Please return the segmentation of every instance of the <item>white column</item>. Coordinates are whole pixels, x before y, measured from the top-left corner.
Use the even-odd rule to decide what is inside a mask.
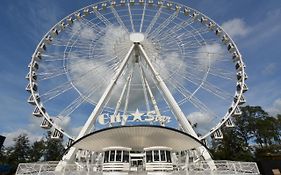
[[[76,139],[78,139],[89,133],[96,119],[102,110],[108,99],[116,83],[123,71],[128,62],[129,59],[135,47],[135,44],[133,44],[130,48],[127,54],[123,60],[122,61],[116,73],[113,77],[102,96],[98,102],[95,108],[84,125]],[[64,156],[62,161],[60,162],[58,166],[59,166],[62,164],[67,164],[65,163],[71,162],[75,159],[75,155],[77,151],[77,149],[73,147],[72,147],[66,155]]]
[[[154,79],[157,81],[159,89],[163,92],[164,97],[172,111],[180,123],[185,132],[186,132],[196,138],[199,139],[198,135],[196,133],[193,129],[191,125],[187,119],[179,106],[163,80],[160,75],[156,70],[152,64],[152,63],[141,44],[138,44],[138,47],[143,55],[146,62],[151,71],[154,76]],[[212,160],[212,159],[209,153],[206,148],[202,146],[203,147],[198,148],[198,150],[203,156],[206,161],[208,161]]]

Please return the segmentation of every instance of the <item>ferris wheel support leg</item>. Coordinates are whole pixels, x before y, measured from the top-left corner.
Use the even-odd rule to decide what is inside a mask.
[[[84,136],[89,133],[96,119],[102,110],[104,106],[108,100],[113,88],[116,84],[116,83],[123,71],[135,47],[136,47],[134,43],[130,48],[127,54],[123,60],[122,61],[116,73],[110,82],[102,96],[98,102],[95,108],[84,125],[76,139],[78,139]],[[70,162],[72,162],[74,161],[77,150],[75,147],[72,147],[59,163],[56,169],[56,170],[60,171],[62,169],[61,167]]]
[[[158,84],[159,89],[163,92],[164,97],[172,111],[179,121],[185,132],[186,132],[196,138],[199,139],[198,135],[196,133],[193,129],[191,125],[187,119],[179,106],[174,98],[163,80],[160,75],[156,70],[153,65],[144,49],[141,44],[138,44],[138,47],[144,57],[144,59],[151,71],[154,76],[154,77]],[[212,159],[208,151],[204,146],[200,147],[198,151],[201,153],[203,153],[203,155],[202,155],[206,161],[212,161]],[[209,165],[212,168],[214,168],[211,162]]]

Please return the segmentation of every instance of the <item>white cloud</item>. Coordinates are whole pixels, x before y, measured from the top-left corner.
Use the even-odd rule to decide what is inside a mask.
[[[82,126],[77,126],[79,127],[75,127],[70,130],[70,134],[74,136],[78,136],[78,135],[82,129],[84,127]]]
[[[212,126],[213,128],[214,124],[212,121],[213,118],[209,115],[207,113],[197,112],[192,112],[194,113],[190,113],[187,117],[187,119],[193,124],[191,125],[196,124],[197,124],[197,127],[194,129],[201,134],[204,134],[208,132],[211,128]]]
[[[95,38],[96,35],[93,29],[93,27],[92,29],[89,25],[88,27],[87,25],[80,22],[75,22],[72,28],[72,33],[76,35],[78,35],[82,38],[79,39],[92,40],[94,38]]]
[[[120,26],[116,26],[110,25],[105,28],[105,33],[101,40],[101,46],[103,49],[104,54],[105,54],[110,58],[116,54],[116,50],[115,50],[117,46],[116,44],[121,43],[120,41],[129,40],[129,36],[127,35],[125,30]],[[132,45],[129,45],[127,50],[129,50],[129,47]],[[118,56],[120,56],[121,55],[116,55]]]
[[[197,123],[199,125],[204,125],[209,124],[211,119],[213,118],[211,117],[210,116],[210,115],[202,113],[203,112],[192,112],[194,113],[190,113],[187,117],[190,121],[193,124]]]
[[[270,114],[274,116],[278,114],[281,114],[281,98],[276,99],[273,103],[271,108],[270,106],[269,110],[268,108],[267,110]]]
[[[248,34],[250,30],[250,29],[242,19],[236,18],[231,20],[230,20],[223,23],[222,26],[222,27],[230,36],[231,37],[236,38],[234,37],[240,36],[244,36]]]
[[[198,61],[200,67],[203,68],[208,68],[206,67],[210,66],[220,59],[224,57],[222,56],[225,55],[225,51],[222,47],[221,45],[214,43],[216,44],[211,44],[205,45],[199,48],[197,52],[198,52],[195,57]]]
[[[4,145],[7,146],[5,147],[12,146],[14,143],[13,139],[17,138],[19,135],[23,134],[27,134],[27,135],[29,139],[31,144],[36,141],[41,140],[43,137],[41,133],[33,132],[30,131],[26,129],[18,129],[12,132],[4,132],[0,134],[6,137],[5,143],[4,141]],[[39,127],[38,129],[40,129]]]
[[[279,21],[281,17],[281,9],[276,9],[278,10],[271,10],[266,14],[264,18],[260,19],[259,22],[253,25],[252,25],[250,34],[249,35],[244,42],[241,43],[243,48],[244,47],[249,48],[249,46],[250,46],[257,49],[257,46],[264,48],[265,46],[265,42],[267,42],[271,40],[273,38],[280,38],[281,30],[281,23],[277,21]]]
[[[69,125],[71,121],[71,117],[67,116],[59,116],[55,118],[53,118],[54,122],[55,123],[59,126],[63,128],[67,128]]]

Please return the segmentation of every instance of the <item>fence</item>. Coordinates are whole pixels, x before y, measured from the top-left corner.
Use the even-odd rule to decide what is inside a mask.
[[[256,163],[252,162],[245,162],[223,161],[214,161],[215,167],[213,170],[208,167],[208,162],[204,162],[192,163],[186,166],[177,166],[180,167],[170,172],[162,172],[159,174],[174,175],[211,175],[209,174],[218,175],[258,175],[260,174]],[[25,163],[19,164],[16,175],[72,175],[101,175],[110,174],[107,172],[103,172],[101,166],[97,164],[96,165],[90,164],[69,164],[65,165],[61,171],[55,171],[58,162],[48,162],[44,163]],[[123,172],[122,174],[132,175],[136,174],[140,175],[153,174],[158,172],[150,172],[142,171],[140,172]]]

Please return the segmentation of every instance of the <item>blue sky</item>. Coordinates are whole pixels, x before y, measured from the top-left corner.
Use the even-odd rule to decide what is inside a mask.
[[[0,133],[8,137],[5,145],[11,144],[11,139],[20,133],[24,132],[30,134],[34,139],[42,135],[42,131],[37,121],[36,122],[31,115],[32,107],[25,102],[29,94],[25,92],[27,67],[34,49],[41,38],[49,29],[53,25],[62,18],[72,12],[97,1],[89,1],[47,0],[2,0],[0,8],[1,23],[0,26],[0,127]],[[202,12],[214,20],[219,24],[226,27],[226,31],[233,37],[244,58],[246,65],[246,71],[249,77],[247,81],[250,90],[246,93],[247,105],[260,105],[272,114],[281,113],[281,52],[281,46],[280,42],[281,34],[281,0],[237,0],[233,1],[225,0],[190,0],[186,1],[174,0],[185,4]]]

